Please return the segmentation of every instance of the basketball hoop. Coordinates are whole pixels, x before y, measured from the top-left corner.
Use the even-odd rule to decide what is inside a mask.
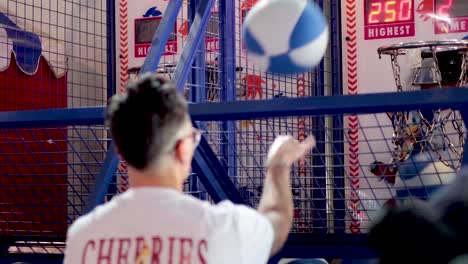
[[[176,66],[176,63],[163,63],[159,65],[156,71],[156,74],[160,74],[170,79],[172,79],[172,75],[175,70]],[[138,78],[141,68],[142,67],[134,67],[127,70],[127,72],[129,77],[129,81],[134,81]]]
[[[403,86],[402,81],[400,61],[401,56],[413,58],[406,58],[409,65],[413,65],[414,67],[411,85],[432,84],[436,84],[441,88],[448,82],[453,83],[453,87],[460,87],[467,84],[468,54],[468,40],[445,40],[443,41],[426,41],[402,43],[385,46],[378,48],[379,59],[384,55],[389,55],[391,59],[392,67],[396,85],[397,91],[414,90],[412,86]],[[456,61],[446,62],[447,56],[456,57]],[[444,63],[449,63],[450,69],[444,69]]]
[[[389,55],[396,87],[398,92],[414,90],[421,90],[437,88],[468,86],[468,40],[445,40],[443,41],[425,41],[395,44],[378,48],[379,59],[384,55]],[[393,124],[394,133],[392,139],[394,150],[392,154],[392,163],[396,166],[409,158],[414,150],[425,151],[434,151],[445,165],[455,170],[460,167],[463,153],[464,137],[464,128],[460,113],[451,109],[438,109],[432,112],[418,110],[405,112],[392,113],[388,114]]]

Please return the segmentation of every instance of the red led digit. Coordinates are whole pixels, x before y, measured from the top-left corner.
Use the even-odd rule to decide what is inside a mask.
[[[379,23],[380,22],[378,18],[382,11],[382,3],[378,2],[374,3],[371,3],[371,11],[369,15],[368,20],[369,24]]]
[[[445,3],[440,6],[437,11],[437,15],[445,17],[449,17],[448,9],[449,10],[451,9],[453,4],[453,0],[446,0]]]
[[[402,21],[410,20],[412,16],[411,17],[412,11],[412,1],[410,0],[404,0],[400,2],[400,9],[399,16],[399,20]]]
[[[395,7],[396,1],[387,1],[385,4],[385,12],[386,14],[384,22],[394,22],[396,19],[396,12]]]

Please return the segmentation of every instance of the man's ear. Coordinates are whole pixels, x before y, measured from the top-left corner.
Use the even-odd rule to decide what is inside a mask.
[[[187,140],[180,140],[176,143],[174,151],[175,150],[174,156],[175,154],[175,159],[181,162],[190,162],[190,158],[191,158],[189,154],[191,150],[191,145],[187,142],[190,142]]]

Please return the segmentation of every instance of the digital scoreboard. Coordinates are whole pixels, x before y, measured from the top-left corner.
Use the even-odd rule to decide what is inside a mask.
[[[468,17],[468,1],[464,0],[435,0],[435,8],[438,16],[439,15],[440,16],[453,18]]]
[[[414,36],[415,32],[414,17],[414,0],[364,0],[364,15],[365,35],[365,39],[377,39],[399,37],[405,37]]]
[[[435,34],[442,34],[464,32],[468,32],[468,0],[435,0],[435,14],[436,20],[435,25]]]
[[[135,19],[135,41],[134,39],[135,46],[135,50],[134,50],[136,58],[144,58],[147,54],[152,42],[152,40],[156,31],[159,26],[162,17],[151,17],[147,18],[139,18]],[[174,27],[174,32],[170,36],[165,48],[163,55],[168,55],[175,54],[177,51],[176,27]]]
[[[414,20],[413,4],[413,0],[367,0],[365,8],[365,15],[366,19],[365,21],[366,25],[378,24],[391,23],[408,22]]]

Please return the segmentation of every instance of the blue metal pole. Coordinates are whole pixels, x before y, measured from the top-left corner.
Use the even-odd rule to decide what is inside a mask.
[[[335,233],[344,233],[346,229],[345,218],[346,207],[345,202],[345,182],[344,159],[344,138],[343,115],[340,114],[333,116],[333,161],[334,191],[333,199],[334,217],[334,223]],[[332,95],[334,96],[343,94],[342,87],[342,77],[341,44],[341,4],[339,0],[331,0],[330,4],[331,12],[330,24],[331,26],[331,54],[332,60],[331,64],[332,70]]]
[[[196,150],[192,164],[193,171],[197,174],[200,180],[206,189],[213,201],[217,203],[223,200],[229,199],[232,202],[240,204],[249,204],[249,201],[244,201],[244,200],[230,178],[225,175],[216,173],[223,171],[222,166],[218,159],[205,138],[202,138],[199,146]]]
[[[273,100],[262,100],[193,104],[189,104],[189,113],[194,121],[210,121],[243,120],[277,117],[321,115],[332,115],[348,113],[365,114],[388,112],[396,112],[418,110],[427,110],[443,108],[462,109],[468,105],[468,88],[464,88],[420,91],[400,93],[395,92],[353,95],[309,97],[297,98],[277,98]],[[106,107],[86,107],[58,109],[0,112],[0,129],[16,128],[53,127],[76,125],[103,125]]]
[[[208,144],[200,144],[194,156],[194,170],[199,178],[204,184],[208,191],[211,197],[226,197],[235,202],[243,202],[235,186],[227,183],[230,179],[226,172],[222,167],[216,155],[208,155],[213,152],[211,148]],[[204,33],[211,14],[211,7],[213,6],[214,0],[201,0],[199,4],[189,32],[186,44],[178,62],[176,68],[173,78],[175,81],[179,91],[183,91],[188,75],[191,66],[193,62],[198,48],[205,35]],[[222,188],[208,188],[215,185],[206,179],[225,184],[221,184]],[[210,166],[203,166],[203,164],[210,164]],[[227,193],[227,196],[223,196],[223,193]],[[200,153],[204,153],[202,157]]]
[[[327,217],[326,210],[327,206],[326,195],[326,183],[325,156],[326,152],[325,147],[325,137],[326,133],[325,129],[325,120],[324,116],[317,116],[312,118],[313,133],[316,138],[317,143],[312,160],[313,168],[312,170],[314,175],[313,180],[312,201],[311,201],[313,210],[312,213],[312,229],[316,232],[324,233],[327,232]],[[324,75],[324,61],[322,60],[315,70],[315,75],[314,96],[325,96]],[[323,8],[323,0],[318,1],[319,6]]]
[[[0,263],[23,263],[46,264],[63,264],[64,254],[37,253],[11,253],[7,252],[0,257]],[[36,237],[32,239],[37,239]],[[20,246],[19,245],[14,246]]]
[[[187,41],[185,45],[179,60],[176,67],[173,78],[179,91],[183,92],[186,81],[188,77],[188,74],[193,62],[198,48],[205,35],[204,31],[210,17],[210,10],[213,5],[214,0],[201,0],[198,6],[197,5],[197,10],[188,34]]]
[[[235,5],[234,1],[224,0],[220,0],[219,3],[220,39],[220,56],[219,63],[221,71],[220,76],[220,81],[222,89],[222,100],[227,102],[236,100],[236,71],[235,48]],[[235,178],[237,171],[236,144],[236,123],[233,121],[227,121],[222,123],[222,127],[223,131],[221,140],[222,142],[221,153],[223,164],[228,174],[236,185]]]
[[[115,4],[115,0],[107,0],[107,61],[108,59],[107,68],[107,98],[112,97],[116,92],[116,42],[115,11],[116,9]],[[110,184],[109,186],[108,193],[113,194],[117,193],[117,184]],[[111,142],[107,143],[107,148],[110,148]],[[115,182],[115,177],[113,177],[113,178]]]
[[[193,63],[193,65],[190,77],[191,81],[191,101],[198,103],[202,103],[205,102],[206,96],[206,79],[205,70],[206,66],[205,57],[205,42],[201,41]],[[190,0],[188,7],[188,12],[189,24],[190,29],[196,16],[196,11],[200,1],[198,0]],[[198,194],[199,190],[198,177],[196,174],[191,174],[189,181],[189,188],[191,192]],[[206,197],[198,195],[199,198],[203,199]],[[201,39],[206,39],[203,35]]]
[[[115,21],[115,0],[107,0],[107,63],[107,97],[109,98],[116,93],[116,89],[116,41],[115,34],[116,36]]]
[[[205,102],[206,98],[206,74],[205,46],[205,41],[204,43],[205,35],[203,29],[200,43],[197,49],[191,73],[191,81],[192,87],[191,91],[192,95],[192,101],[197,103],[201,103]],[[200,0],[190,0],[188,7],[188,13],[189,23],[190,29],[192,26],[197,13],[196,11],[200,3]]]
[[[295,234],[290,234],[286,244],[282,249],[275,257],[276,259],[285,258],[299,258],[303,259],[314,258],[322,258],[357,259],[355,260],[378,257],[378,253],[367,245],[365,234],[335,234],[297,233]],[[304,261],[306,263],[310,262]]]
[[[95,187],[88,196],[87,200],[83,214],[90,212],[94,207],[104,202],[104,199],[107,193],[108,187],[111,181],[114,177],[119,162],[119,158],[116,152],[115,148],[112,143],[108,150],[103,164],[101,167],[100,172],[95,182]]]

